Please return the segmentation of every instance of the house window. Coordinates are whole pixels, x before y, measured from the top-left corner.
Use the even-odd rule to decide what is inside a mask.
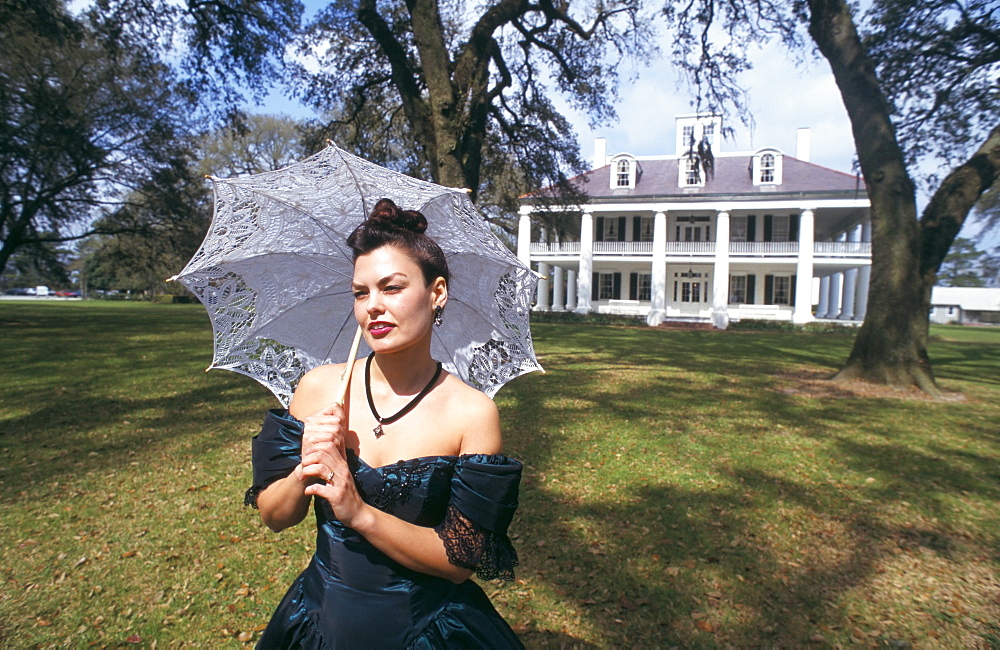
[[[618,230],[619,222],[617,218],[604,218],[603,241],[618,241],[623,238]]]
[[[775,180],[775,159],[774,154],[763,154],[760,158],[760,183],[773,183]]]
[[[607,300],[614,299],[614,273],[602,273],[599,274],[598,298],[601,300]]]
[[[779,242],[785,242],[789,241],[789,215],[775,215],[772,220],[772,241]]]
[[[791,280],[790,276],[774,276],[773,281],[773,304],[780,305],[791,305]]]
[[[766,185],[780,185],[782,182],[782,154],[776,150],[769,151],[759,151],[753,156],[749,170],[752,181],[755,186]]]
[[[739,242],[743,242],[747,241],[747,216],[733,216],[730,221],[730,241]]]
[[[740,304],[747,303],[746,297],[747,295],[747,275],[730,275],[729,304]]]
[[[714,135],[714,124],[707,124],[703,126],[703,139],[711,141]]]
[[[618,160],[617,166],[616,183],[617,187],[631,187],[631,165],[629,159]]]
[[[640,222],[639,241],[644,242],[649,242],[653,241],[653,217],[641,217]]]
[[[638,273],[637,290],[637,299],[641,301],[651,301],[651,274],[647,273]]]
[[[685,185],[692,186],[700,185],[700,177],[698,161],[694,156],[688,156],[684,158],[683,157],[685,174]]]
[[[684,147],[688,147],[693,146],[694,142],[694,125],[688,125],[683,127],[682,131],[683,135],[682,144]]]

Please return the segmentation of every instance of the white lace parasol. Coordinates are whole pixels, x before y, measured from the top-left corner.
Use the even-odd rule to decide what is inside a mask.
[[[211,368],[223,368],[246,374],[269,388],[286,407],[301,375],[319,364],[347,361],[357,324],[353,317],[352,252],[346,244],[346,237],[365,219],[378,199],[389,198],[403,209],[420,210],[428,220],[427,234],[445,251],[452,276],[443,326],[434,328],[431,353],[449,371],[492,397],[506,381],[541,368],[535,357],[529,326],[529,310],[537,278],[495,237],[464,191],[448,188],[391,171],[331,146],[313,156],[281,170],[233,179],[214,179],[215,213],[205,241],[181,273],[170,279],[182,282],[206,306],[214,329],[214,356]]]

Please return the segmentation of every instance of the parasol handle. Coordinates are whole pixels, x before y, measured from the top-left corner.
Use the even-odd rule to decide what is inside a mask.
[[[344,404],[353,371],[357,353],[362,336],[362,327],[359,325],[353,341],[349,356],[347,360],[344,372],[341,378],[341,383],[339,387],[335,398],[335,402],[342,405]]]

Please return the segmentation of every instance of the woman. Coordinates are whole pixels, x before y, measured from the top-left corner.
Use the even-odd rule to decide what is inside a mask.
[[[448,298],[448,267],[442,250],[424,234],[428,222],[419,212],[401,210],[385,198],[347,240],[354,252],[354,312],[373,354],[355,366],[344,406],[334,400],[345,366],[325,365],[308,372],[299,382],[287,413],[271,411],[253,445],[254,483],[246,499],[259,508],[263,521],[275,532],[303,521],[313,500],[318,524],[316,555],[282,600],[257,646],[261,648],[521,647],[518,639],[470,576],[511,578],[518,558],[505,533],[516,506],[521,464],[502,455],[498,412],[492,400],[445,371],[430,355],[432,328],[441,321]]]

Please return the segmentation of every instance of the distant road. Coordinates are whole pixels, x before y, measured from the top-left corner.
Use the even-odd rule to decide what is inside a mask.
[[[79,301],[83,299],[80,297],[63,297],[51,295],[49,296],[34,296],[4,295],[0,295],[0,300],[21,301]]]

